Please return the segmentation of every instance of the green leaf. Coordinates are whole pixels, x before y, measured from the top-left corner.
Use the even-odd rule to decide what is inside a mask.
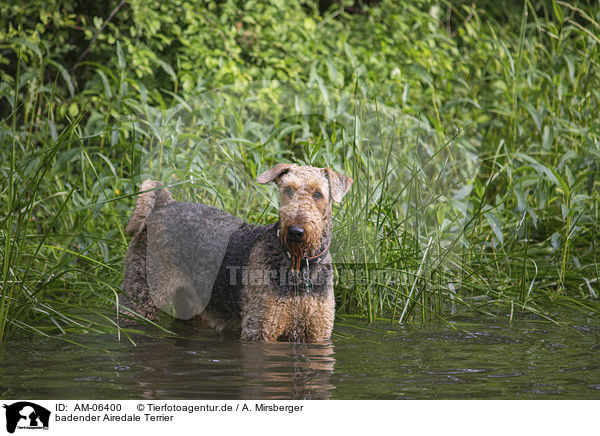
[[[119,69],[122,70],[125,68],[126,64],[124,55],[121,46],[119,42],[118,41],[116,46],[117,54],[117,61]]]
[[[504,239],[502,230],[502,226],[499,220],[493,212],[489,211],[485,213],[487,221],[500,244],[503,245]]]
[[[57,69],[61,75],[69,91],[69,93],[72,97],[75,95],[75,91],[72,80],[71,76],[64,66],[52,60],[48,59],[46,61],[47,64],[51,65]]]
[[[542,128],[542,119],[541,115],[530,103],[526,103],[526,108],[532,117],[539,132]]]
[[[552,5],[554,13],[558,21],[558,22],[562,24],[564,21],[564,16],[561,7],[558,5],[556,0],[552,0]]]

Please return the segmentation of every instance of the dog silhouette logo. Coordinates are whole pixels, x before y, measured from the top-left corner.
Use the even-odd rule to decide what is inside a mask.
[[[22,401],[23,402],[17,402],[10,405],[4,405],[6,416],[6,428],[9,433],[14,433],[17,428],[22,429],[48,429],[51,412],[43,407],[34,403]]]

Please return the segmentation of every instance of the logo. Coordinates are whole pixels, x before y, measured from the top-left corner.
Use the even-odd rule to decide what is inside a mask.
[[[48,429],[51,412],[48,410],[34,403],[22,401],[23,402],[17,402],[11,405],[6,405],[2,406],[6,409],[6,428],[9,433],[14,433],[16,429]]]

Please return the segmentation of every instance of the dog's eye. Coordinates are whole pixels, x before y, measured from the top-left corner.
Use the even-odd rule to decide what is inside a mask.
[[[316,202],[322,198],[323,198],[323,194],[321,192],[317,191],[316,190],[313,194],[313,197]]]
[[[292,197],[293,195],[293,189],[290,187],[286,187],[284,191],[285,193],[288,197]]]

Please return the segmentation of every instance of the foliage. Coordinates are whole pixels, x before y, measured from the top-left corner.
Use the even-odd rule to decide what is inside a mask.
[[[488,314],[506,314],[521,310],[551,318],[558,305],[597,314],[599,285],[598,212],[600,49],[600,9],[595,2],[528,1],[501,8],[494,2],[382,1],[366,7],[368,15],[350,15],[334,6],[322,17],[315,1],[116,1],[89,3],[32,0],[19,3],[0,2],[0,157],[0,185],[2,276],[0,308],[0,338],[10,325],[47,334],[74,329],[115,330],[113,316],[127,240],[123,230],[149,150],[159,150],[170,173],[161,175],[180,182],[193,174],[199,181],[194,189],[182,185],[182,196],[212,203],[257,223],[275,219],[276,206],[263,207],[269,192],[250,183],[259,170],[281,159],[330,166],[351,174],[360,183],[337,215],[337,229],[359,224],[375,237],[380,264],[400,272],[400,280],[389,284],[371,280],[360,286],[335,288],[339,310],[374,318],[428,319],[449,318],[458,306]],[[277,124],[275,114],[285,114],[291,101],[275,80],[303,87],[312,98],[335,101],[340,119],[377,124],[380,111],[372,108],[357,118],[357,105],[342,106],[344,95],[391,110],[390,132],[377,132],[385,141],[361,144],[357,136],[346,136],[327,120],[299,118]],[[449,171],[471,172],[472,178],[458,177],[465,191],[434,175]],[[449,231],[460,208],[467,218],[458,235]],[[181,111],[191,114],[185,130],[176,124]],[[211,100],[224,85],[229,102]],[[176,145],[192,154],[175,156]],[[358,261],[341,253],[344,263]]]

